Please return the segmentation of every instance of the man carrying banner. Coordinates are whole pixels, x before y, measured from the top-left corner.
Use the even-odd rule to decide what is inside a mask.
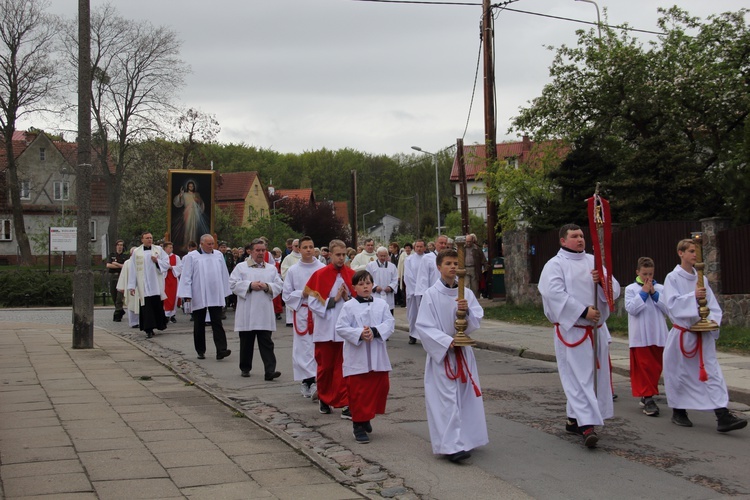
[[[606,281],[596,269],[594,256],[585,253],[585,239],[580,226],[568,224],[561,228],[559,234],[561,248],[556,255],[546,263],[539,281],[539,290],[542,296],[545,315],[555,326],[554,342],[559,374],[567,400],[566,409],[568,420],[565,427],[568,432],[582,436],[584,445],[589,448],[594,448],[599,439],[593,427],[604,425],[604,420],[613,416],[612,390],[610,381],[608,341],[610,336],[605,322],[610,312],[608,299],[601,284]],[[620,287],[616,280],[612,279],[613,299],[620,295]]]

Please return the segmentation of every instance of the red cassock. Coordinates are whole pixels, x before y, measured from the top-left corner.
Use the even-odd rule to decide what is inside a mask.
[[[163,302],[163,307],[165,311],[171,311],[175,309],[175,305],[177,298],[178,279],[175,277],[173,272],[169,270],[166,275],[165,280],[165,293],[167,297]],[[174,254],[169,254],[169,261],[171,267],[177,266],[177,256]]]

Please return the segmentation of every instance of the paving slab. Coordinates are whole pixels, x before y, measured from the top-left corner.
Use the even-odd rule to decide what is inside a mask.
[[[47,495],[56,495],[62,493],[67,493],[90,492],[94,490],[86,475],[82,472],[77,473],[49,474],[44,474],[39,476],[29,477],[3,478],[3,488],[6,496],[10,498],[22,496]]]
[[[168,469],[169,475],[177,486],[181,488],[217,484],[248,481],[250,478],[247,473],[233,463],[232,465],[206,465],[186,467],[178,467]]]
[[[179,490],[172,481],[166,478],[139,478],[137,479],[130,479],[103,481],[94,481],[93,486],[98,496],[102,500],[158,499],[179,498],[183,498]]]
[[[271,492],[261,487],[253,481],[247,481],[245,482],[225,483],[218,485],[211,485],[188,488],[184,488],[183,491],[191,500],[214,500],[218,499],[227,500],[239,500],[267,498],[275,498]]]

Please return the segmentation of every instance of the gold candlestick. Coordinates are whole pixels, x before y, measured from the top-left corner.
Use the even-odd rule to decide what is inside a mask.
[[[712,320],[706,319],[710,313],[706,298],[698,299],[698,311],[700,318],[695,324],[690,327],[690,331],[697,332],[707,332],[719,329],[719,325]],[[702,255],[702,232],[692,233],[692,239],[696,248],[696,263],[694,266],[697,272],[698,286],[704,287],[704,272],[705,264]]]
[[[459,347],[476,345],[476,341],[467,336],[465,332],[469,324],[466,319],[467,311],[457,310],[456,315],[455,327],[456,331],[454,338],[454,345]],[[458,266],[457,275],[459,279],[458,284],[458,300],[464,299],[465,277],[466,273],[465,264],[465,242],[466,238],[463,236],[459,236],[454,239],[457,246],[458,260]]]

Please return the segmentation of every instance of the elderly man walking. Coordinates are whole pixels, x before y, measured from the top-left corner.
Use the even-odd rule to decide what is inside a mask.
[[[225,298],[231,294],[229,286],[229,276],[223,255],[218,250],[214,250],[215,242],[213,236],[208,234],[201,236],[199,248],[190,252],[183,261],[184,265],[177,295],[182,298],[185,303],[190,303],[194,321],[194,344],[199,359],[205,359],[206,344],[205,335],[205,327],[206,311],[210,314],[214,343],[216,347],[216,359],[220,360],[230,355],[232,350],[227,349],[227,341],[225,331],[222,324],[222,309],[225,304]]]

